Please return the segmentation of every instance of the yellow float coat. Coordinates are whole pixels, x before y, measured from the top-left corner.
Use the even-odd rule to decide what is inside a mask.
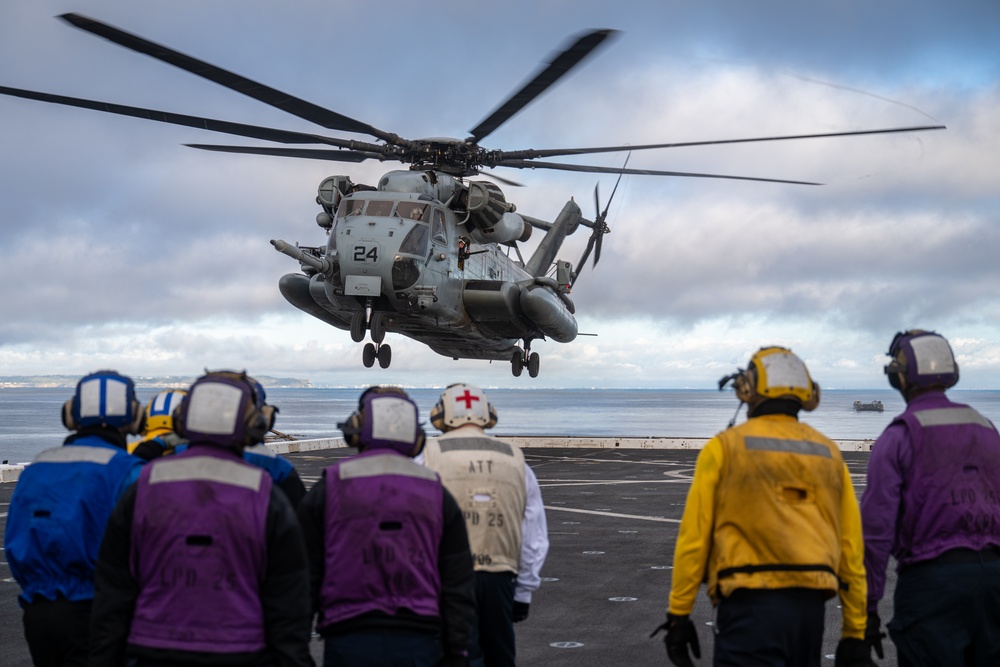
[[[705,581],[713,604],[738,588],[761,589],[800,587],[827,591],[830,596],[841,594],[844,637],[863,638],[866,622],[866,586],[860,513],[850,476],[837,445],[814,429],[787,415],[757,416],[712,438],[699,454],[676,545],[669,608],[673,614],[691,614],[700,584]]]

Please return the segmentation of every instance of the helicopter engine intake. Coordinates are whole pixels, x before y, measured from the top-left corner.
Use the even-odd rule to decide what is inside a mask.
[[[474,228],[469,232],[477,243],[509,243],[526,241],[531,237],[532,227],[514,212],[515,208],[513,204],[506,202],[503,192],[493,183],[477,181],[471,181],[468,190],[468,204],[469,220]]]

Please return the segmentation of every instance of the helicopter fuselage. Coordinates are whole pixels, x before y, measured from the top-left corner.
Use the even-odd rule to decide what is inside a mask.
[[[526,263],[544,266],[537,276],[511,255],[509,243],[528,237],[531,228],[504,201],[499,189],[488,183],[470,183],[436,172],[398,171],[383,176],[377,189],[360,189],[329,200],[324,207],[336,215],[319,218],[329,225],[326,247],[305,250],[315,261],[302,263],[303,273],[284,275],[280,281],[281,292],[293,305],[341,329],[357,331],[360,316],[371,329],[376,317],[381,319],[377,327],[420,341],[441,355],[457,358],[505,360],[524,353],[518,343],[547,337],[563,343],[573,340],[578,332],[572,303],[554,278],[545,277],[568,226],[578,224],[580,210],[573,203],[560,228],[546,233],[558,235],[558,243],[550,243],[545,257]],[[373,331],[372,338],[379,345],[382,333]]]

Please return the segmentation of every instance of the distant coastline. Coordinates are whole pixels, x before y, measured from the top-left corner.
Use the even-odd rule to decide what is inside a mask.
[[[72,388],[76,386],[81,376],[75,375],[33,375],[31,376],[0,376],[0,388]],[[187,388],[196,380],[198,376],[171,376],[155,377],[131,376],[137,388],[149,388],[153,389],[170,388]],[[294,378],[281,378],[259,375],[253,376],[266,388],[287,388],[294,389],[313,388],[311,381]]]

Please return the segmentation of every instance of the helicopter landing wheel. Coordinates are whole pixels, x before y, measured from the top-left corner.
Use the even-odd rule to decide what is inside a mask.
[[[366,368],[370,368],[373,366],[376,359],[377,352],[374,344],[368,342],[363,349],[363,363]]]
[[[514,377],[520,377],[520,376],[524,367],[523,351],[519,349],[516,349],[513,354],[511,360],[512,373]]]
[[[533,378],[537,377],[539,372],[540,360],[538,353],[533,352],[528,356],[527,365],[527,369],[530,377]]]
[[[384,369],[388,368],[391,362],[391,347],[388,345],[380,345],[377,350],[376,355],[380,368]]]
[[[358,311],[353,314],[350,326],[351,337],[354,342],[362,342],[365,337],[365,333],[367,326],[365,311]]]
[[[387,317],[385,313],[379,312],[372,313],[370,324],[371,338],[376,345],[380,345],[384,340],[386,332],[386,323]]]

